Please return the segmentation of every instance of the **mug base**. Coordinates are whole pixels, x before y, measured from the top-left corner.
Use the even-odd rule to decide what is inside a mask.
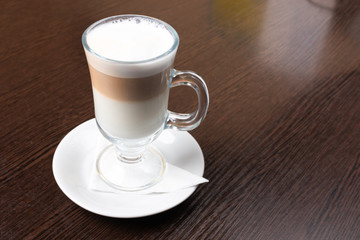
[[[153,186],[161,180],[164,174],[166,165],[164,158],[159,151],[152,147],[148,147],[142,155],[141,159],[133,162],[129,161],[122,161],[117,158],[115,147],[116,146],[112,145],[103,150],[99,156],[96,163],[97,171],[102,180],[107,184],[113,188],[124,191],[138,191],[146,189]]]

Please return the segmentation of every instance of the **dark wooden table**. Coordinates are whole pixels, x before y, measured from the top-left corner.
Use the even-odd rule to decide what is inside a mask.
[[[254,239],[360,239],[360,2],[347,0],[246,0],[146,1],[102,0],[4,1],[0,1],[0,96],[1,110],[0,167],[1,218],[0,239]],[[178,31],[181,41],[175,64],[175,68],[196,70],[206,80],[210,94],[210,106],[207,117],[200,127],[191,132],[202,148],[206,160],[205,176],[211,182],[200,186],[192,196],[177,207],[157,215],[136,219],[120,219],[103,217],[82,209],[65,196],[55,182],[52,171],[53,154],[61,139],[72,129],[83,122],[94,117],[91,87],[87,65],[80,39],[83,32],[90,24],[102,18],[125,13],[134,13],[148,15],[165,20]],[[195,107],[196,101],[192,91],[185,88],[172,89],[170,108],[179,111],[189,111]]]

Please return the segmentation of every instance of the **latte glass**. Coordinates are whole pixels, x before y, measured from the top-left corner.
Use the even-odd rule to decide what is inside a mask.
[[[102,151],[97,159],[97,170],[101,178],[110,186],[117,189],[127,191],[135,191],[144,189],[152,186],[161,180],[166,167],[166,162],[160,152],[150,145],[161,133],[164,129],[191,130],[197,127],[205,117],[208,108],[209,98],[206,84],[200,76],[190,71],[179,71],[172,68],[179,43],[178,34],[170,25],[160,20],[150,17],[138,15],[120,15],[103,19],[93,24],[85,30],[82,36],[82,41],[89,67],[92,85],[96,121],[101,134],[113,144]],[[176,113],[168,110],[169,89],[178,86],[188,86],[194,89],[197,94],[198,104],[197,110],[191,113]],[[118,59],[116,51],[121,55],[126,56],[126,59]],[[136,35],[137,28],[144,32]],[[133,40],[127,35],[134,34]],[[139,54],[144,56],[137,58]]]

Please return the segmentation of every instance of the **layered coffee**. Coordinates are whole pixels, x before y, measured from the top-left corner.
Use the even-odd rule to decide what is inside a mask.
[[[170,74],[176,51],[171,51],[175,40],[174,36],[167,30],[165,26],[145,18],[137,17],[124,20],[111,21],[93,29],[87,34],[86,42],[90,50],[85,49],[88,61],[92,84],[96,118],[100,127],[114,137],[127,139],[144,138],[163,128],[167,114],[167,108]]]

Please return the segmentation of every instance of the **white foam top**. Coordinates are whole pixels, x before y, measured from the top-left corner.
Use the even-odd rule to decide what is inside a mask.
[[[121,61],[140,61],[154,58],[168,51],[172,46],[174,42],[174,39],[170,32],[162,25],[153,21],[143,18],[131,18],[120,21],[112,21],[97,27],[88,33],[87,38],[88,46],[96,53],[109,59]]]
[[[130,78],[144,77],[154,75],[171,67],[174,61],[177,47],[169,53],[164,55],[160,58],[155,58],[170,50],[176,40],[178,41],[177,36],[173,36],[171,32],[163,24],[151,19],[138,17],[128,19],[111,21],[96,27],[87,33],[86,41],[91,50],[102,57],[97,56],[84,47],[88,63],[97,70],[111,76]],[[116,61],[109,61],[105,59],[110,59]],[[144,60],[154,59],[150,61],[144,61]]]

